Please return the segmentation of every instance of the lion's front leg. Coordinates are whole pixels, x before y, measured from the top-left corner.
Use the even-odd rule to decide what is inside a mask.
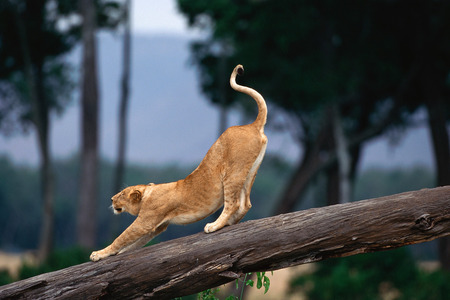
[[[144,246],[156,236],[167,229],[168,225],[168,223],[158,226],[157,230],[151,231],[142,237],[140,238],[135,242],[121,249],[118,254],[119,254],[132,250],[138,249],[143,247]]]
[[[112,255],[115,255],[125,248],[132,245],[142,238],[154,229],[146,226],[141,222],[139,218],[137,218],[119,237],[115,239],[113,243],[107,247],[101,250],[92,252],[90,259],[94,262]]]

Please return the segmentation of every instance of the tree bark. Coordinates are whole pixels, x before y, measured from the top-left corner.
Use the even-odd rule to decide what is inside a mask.
[[[423,242],[450,235],[450,186],[431,189],[427,189],[368,200],[311,209],[243,223],[228,227],[211,234],[200,233],[105,259],[96,263],[90,262],[38,276],[4,286],[0,289],[0,298],[19,299],[69,299],[74,297],[86,299],[168,299],[191,294],[232,281],[247,272],[268,271],[332,258],[390,249],[406,245]]]
[[[83,18],[82,34],[83,40],[83,64],[81,101],[82,147],[81,151],[80,190],[79,200],[77,214],[78,214],[77,227],[78,242],[82,246],[90,249],[94,248],[96,240],[96,216],[98,177],[98,116],[99,112],[98,87],[97,64],[96,58],[97,54],[95,34],[96,28],[96,19],[95,6],[92,0],[80,0],[81,11]]]

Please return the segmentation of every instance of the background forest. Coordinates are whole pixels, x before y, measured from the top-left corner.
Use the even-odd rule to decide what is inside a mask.
[[[450,3],[446,1],[317,1],[292,0],[274,1],[228,0],[218,1],[186,0],[169,1],[177,8],[188,27],[196,31],[180,44],[165,36],[150,40],[159,45],[149,44],[150,53],[133,47],[138,38],[132,28],[133,21],[132,6],[139,1],[85,0],[8,0],[0,2],[0,133],[6,136],[29,134],[34,136],[38,151],[38,164],[20,164],[5,153],[0,159],[0,249],[11,252],[35,250],[39,261],[45,262],[55,250],[77,246],[88,251],[107,244],[134,219],[128,216],[114,217],[108,208],[111,196],[125,186],[150,182],[160,183],[181,179],[193,170],[219,133],[230,125],[246,123],[255,117],[255,104],[228,87],[228,75],[237,63],[243,63],[246,73],[239,81],[262,92],[269,106],[268,134],[270,146],[252,191],[253,207],[245,219],[252,219],[317,206],[337,204],[423,188],[450,184],[450,156],[449,133],[450,109]],[[426,128],[434,165],[423,164],[392,168],[387,163],[377,167],[361,167],[365,149],[375,139],[389,139],[394,146],[407,131],[418,127]],[[411,248],[414,259],[439,260],[442,269],[450,271],[450,237]],[[57,115],[69,114],[75,105],[78,114],[76,134],[66,133],[63,140],[52,140]],[[207,219],[196,224],[169,228],[157,241],[167,240],[201,231]],[[150,62],[173,52],[172,61],[180,61],[196,75],[192,81],[185,73]],[[55,157],[51,149],[76,139],[80,141],[70,157]],[[175,162],[159,161],[157,156],[150,163],[146,157],[174,150],[190,158]],[[111,34],[120,46],[120,55],[111,56],[112,48],[104,34]],[[194,101],[203,101],[211,106],[195,114]],[[199,88],[203,99],[193,99],[188,92],[194,86]],[[211,138],[197,138],[218,125]],[[185,56],[179,49],[189,44],[189,55]],[[103,112],[113,110],[114,117],[105,117]],[[211,111],[217,112],[218,121],[211,117]],[[109,150],[101,148],[105,139]],[[209,123],[199,123],[203,116]]]

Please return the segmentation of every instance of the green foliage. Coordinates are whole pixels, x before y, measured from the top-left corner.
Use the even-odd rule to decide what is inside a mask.
[[[36,249],[38,244],[39,230],[41,217],[41,201],[39,191],[39,180],[37,168],[23,165],[15,165],[9,159],[0,156],[0,218],[0,247],[7,248],[11,250],[24,249]],[[58,160],[54,162],[55,176],[55,248],[65,248],[73,246],[75,242],[76,207],[78,191],[78,171],[79,161],[77,155],[64,160]],[[421,167],[408,168],[392,170],[372,169],[362,172],[356,182],[355,191],[355,199],[364,199],[432,186],[433,178],[431,170]],[[291,170],[288,164],[281,159],[268,154],[262,164],[252,190],[252,208],[245,218],[254,219],[268,216],[285,182],[288,180]],[[98,216],[100,227],[105,229],[100,232],[99,241],[101,245],[108,244],[116,235],[108,231],[112,218],[119,221],[118,231],[123,230],[131,223],[134,217],[125,215],[117,216],[113,215],[109,209],[110,203],[113,164],[107,161],[102,161],[100,171],[101,184],[100,182]],[[194,166],[184,167],[175,165],[150,167],[135,165],[131,165],[126,169],[125,184],[130,185],[152,182],[159,183],[173,181],[183,178],[193,170]],[[212,220],[205,220],[188,226],[171,226],[159,239],[165,240],[201,231],[202,226]],[[316,199],[320,198],[315,192],[308,206],[317,206]]]
[[[364,143],[371,139],[385,134],[394,128],[410,126],[415,120],[411,117],[418,108],[425,106],[431,107],[434,99],[449,94],[450,42],[447,38],[450,34],[449,1],[320,1],[295,0],[273,1],[231,1],[177,0],[178,7],[187,18],[190,26],[203,29],[207,37],[195,42],[191,49],[194,64],[199,70],[201,84],[203,91],[212,102],[228,105],[244,97],[236,93],[229,94],[230,88],[224,92],[221,83],[236,63],[243,63],[247,74],[238,81],[259,91],[272,106],[281,109],[272,111],[272,118],[267,125],[273,125],[278,118],[273,116],[281,110],[287,116],[281,123],[289,130],[302,147],[305,161],[315,161],[314,155],[319,152],[321,157],[333,157],[337,148],[329,116],[334,113],[340,117],[344,136],[351,147],[349,164],[356,166]],[[323,168],[320,161],[317,168],[331,182],[335,166]],[[255,105],[246,99],[238,102],[253,109]],[[291,188],[292,196],[304,195],[304,188],[296,192]],[[449,100],[442,109],[449,111]],[[314,179],[306,177],[305,181],[309,184]]]
[[[224,76],[219,67],[221,60],[226,59],[226,67],[229,71],[238,63],[243,63],[248,74],[240,80],[254,87],[264,95],[266,100],[285,110],[289,115],[297,117],[305,130],[304,135],[311,134],[318,119],[316,114],[333,101],[341,105],[340,110],[344,118],[347,133],[355,133],[374,124],[386,116],[386,109],[398,105],[401,109],[390,110],[396,116],[389,125],[403,122],[410,112],[422,105],[427,97],[419,87],[423,81],[417,75],[421,72],[430,72],[436,79],[434,88],[449,91],[445,83],[448,77],[450,44],[446,38],[450,33],[448,13],[449,3],[445,2],[434,3],[402,1],[312,1],[296,0],[274,1],[230,1],[178,0],[178,7],[187,18],[190,26],[203,29],[210,34],[208,38],[196,42],[192,48],[193,60],[199,69],[203,90],[213,102],[217,102],[220,82]],[[425,55],[429,68],[421,69],[416,75],[412,70],[417,64],[416,55]],[[416,46],[426,41],[429,42],[428,52]],[[226,96],[228,102],[234,100]]]
[[[256,272],[257,281],[256,286],[257,289],[261,289],[264,285],[264,293],[265,295],[268,291],[270,286],[270,279],[266,276],[266,272]],[[252,275],[252,273],[247,273],[244,278],[242,282],[242,284],[240,298],[236,297],[236,300],[243,299],[243,295],[245,287],[250,286],[250,287],[254,287],[254,281],[251,279],[247,279],[248,276]],[[238,291],[239,287],[239,279],[236,279],[236,288]],[[231,296],[226,299],[233,297]]]
[[[30,249],[35,248],[38,242],[39,231],[39,214],[41,210],[40,206],[41,202],[38,196],[39,186],[38,173],[36,169],[24,166],[13,165],[6,157],[0,157],[0,205],[2,208],[0,211],[0,246],[14,249],[17,247]]]
[[[29,264],[25,264],[20,268],[18,280],[22,280],[28,278],[41,274],[59,270],[75,265],[77,265],[89,261],[89,252],[83,249],[77,247],[73,247],[68,249],[62,250],[57,250],[50,254],[46,261],[41,264],[37,266]],[[10,276],[7,271],[0,271],[0,286],[3,285],[8,284],[14,281]]]
[[[28,129],[31,125],[41,126],[35,116],[38,112],[45,123],[50,112],[61,113],[70,101],[75,86],[72,66],[66,62],[63,56],[71,51],[81,39],[81,22],[72,22],[73,15],[79,13],[79,6],[76,1],[62,0],[32,0],[10,1],[5,0],[0,3],[0,66],[0,94],[2,101],[0,108],[0,131],[10,135],[18,129]],[[122,19],[121,1],[107,0],[96,0],[98,28],[114,29]],[[32,99],[33,85],[37,91],[36,99]],[[32,69],[32,74],[28,74],[27,69]],[[39,105],[33,104],[33,100],[37,101]]]
[[[252,273],[246,273],[243,279],[236,279],[235,283],[236,285],[236,290],[240,289],[240,297],[231,295],[227,296],[224,300],[243,300],[244,289],[249,286],[254,288],[254,281],[248,277],[252,275]],[[220,288],[216,288],[214,289],[208,289],[197,294],[196,296],[198,300],[219,300],[217,294],[220,290]],[[256,272],[257,280],[256,288],[259,289],[264,286],[265,291],[264,294],[268,292],[270,285],[270,280],[265,274],[265,272]],[[193,299],[194,294],[190,296],[177,298],[173,300],[184,300]]]
[[[23,264],[19,271],[19,276],[18,280],[29,278],[41,274],[55,271],[70,267],[71,266],[78,265],[89,261],[89,252],[83,249],[77,247],[73,247],[68,249],[55,251],[50,254],[46,261],[39,265]],[[0,286],[10,283],[14,281],[11,277],[7,271],[0,271]]]
[[[16,251],[20,249],[36,249],[38,245],[39,229],[41,222],[41,206],[42,200],[39,192],[39,177],[37,168],[13,164],[8,158],[0,156],[0,209],[0,247]],[[55,248],[65,248],[73,246],[75,242],[76,214],[76,205],[78,197],[78,181],[79,159],[76,155],[64,160],[58,160],[54,162],[55,177]],[[286,163],[278,158],[268,156],[261,166],[260,171],[252,191],[252,197],[253,207],[246,218],[251,219],[267,216],[288,173],[289,168]],[[113,170],[113,163],[102,160],[100,170],[100,186],[98,206],[98,213],[99,227],[104,229],[99,232],[99,245],[109,244],[113,238],[117,237],[118,232],[110,232],[109,228],[113,219],[118,221],[117,231],[122,231],[131,223],[134,218],[126,214],[115,216],[108,208],[111,204],[111,186]],[[173,165],[152,167],[136,165],[129,165],[126,169],[124,182],[126,186],[151,182],[160,183],[175,181],[183,178],[196,168],[192,166],[185,167]],[[205,223],[210,221],[205,220],[188,226],[171,226],[159,239],[166,240],[201,231]]]
[[[219,299],[215,296],[219,289],[208,289],[204,291],[203,291],[197,295],[197,299],[200,300],[217,300]]]
[[[364,254],[343,258],[326,260],[317,264],[317,270],[311,274],[294,278],[291,282],[291,294],[300,290],[306,292],[309,299],[357,299],[362,300],[381,299],[381,293],[393,292],[398,294],[399,299],[445,299],[445,295],[449,295],[450,289],[448,283],[450,279],[450,274],[443,271],[438,271],[427,273],[419,269],[406,248],[387,251]]]
[[[4,270],[1,270],[0,273],[0,286],[8,284],[12,282],[13,282],[13,280],[9,274],[8,271]]]
[[[265,274],[265,272],[257,272],[257,289],[260,289],[263,285],[264,287],[264,293],[265,295],[268,291],[270,286],[270,280]]]
[[[19,279],[24,279],[35,276],[40,274],[54,271],[58,270],[83,263],[89,261],[89,252],[83,249],[76,247],[64,250],[59,250],[52,253],[50,255],[46,261],[38,266],[24,265],[21,269],[19,275]]]
[[[356,180],[355,189],[355,194],[354,198],[358,200],[379,197],[408,191],[417,190],[424,188],[429,188],[434,187],[435,181],[435,177],[431,170],[422,166],[413,166],[415,167],[403,168],[398,168],[389,170],[380,168],[371,168],[362,173]]]
[[[418,274],[417,278],[414,283],[409,286],[409,288],[404,290],[404,295],[402,295],[401,299],[432,300],[436,300],[447,299],[450,294],[450,273],[441,270],[439,271],[435,271],[431,273],[421,272]]]

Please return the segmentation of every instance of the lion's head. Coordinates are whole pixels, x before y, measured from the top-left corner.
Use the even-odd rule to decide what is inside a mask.
[[[132,215],[136,215],[139,213],[142,196],[145,186],[130,186],[115,195],[111,198],[112,202],[112,207],[115,214],[119,214],[123,212],[127,212]]]

